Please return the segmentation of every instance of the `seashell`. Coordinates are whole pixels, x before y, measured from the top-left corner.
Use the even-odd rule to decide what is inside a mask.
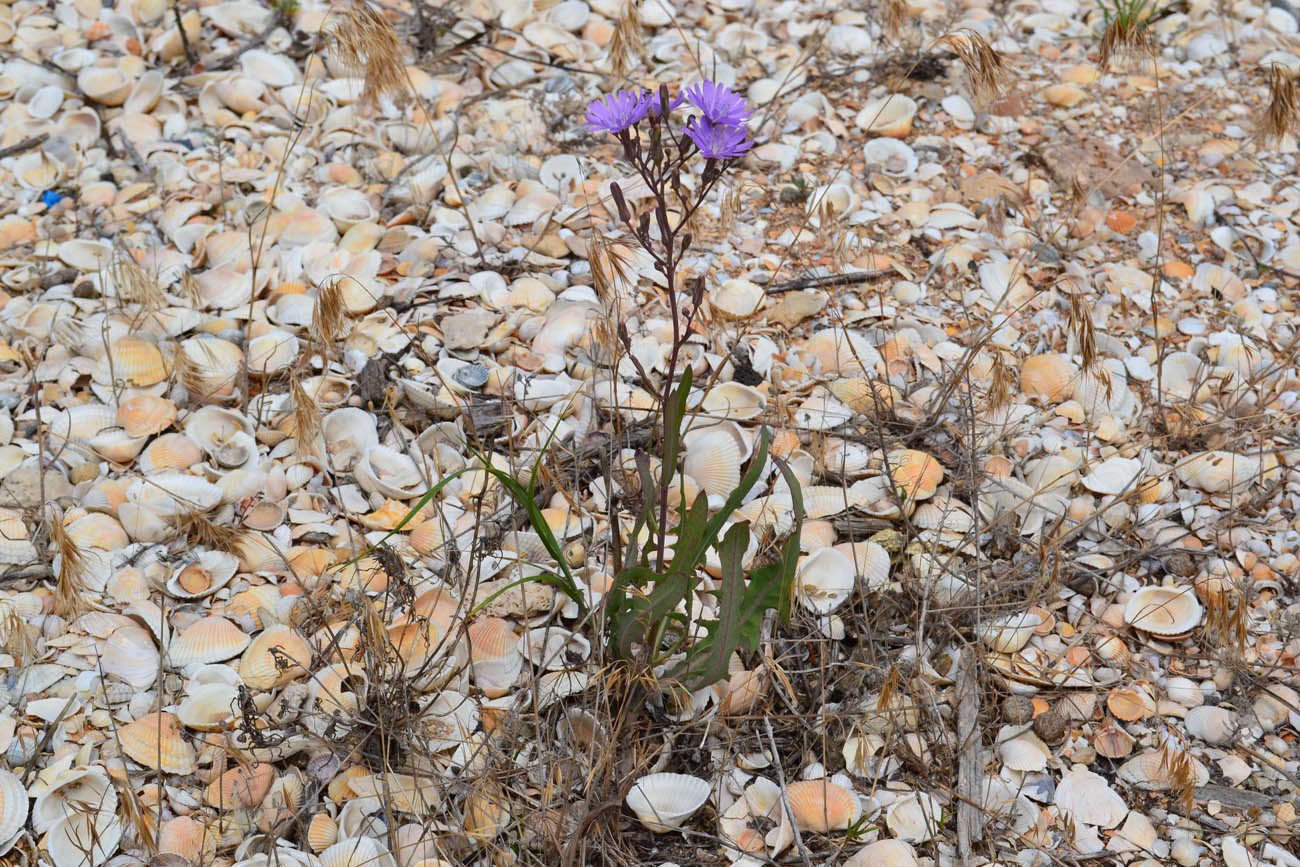
[[[204,800],[208,805],[223,811],[254,807],[261,803],[276,776],[273,766],[268,763],[254,763],[248,766],[236,766],[220,774],[208,784],[204,792]]]
[[[885,839],[869,844],[842,863],[842,867],[921,867],[913,846],[903,840]]]
[[[1204,701],[1205,696],[1200,687],[1195,681],[1185,677],[1169,677],[1164,684],[1165,692],[1169,700],[1190,709],[1201,705]]]
[[[149,631],[133,624],[118,627],[105,640],[99,657],[104,673],[114,675],[137,689],[148,689],[153,685],[158,673],[159,655]]]
[[[421,472],[414,460],[408,455],[383,445],[374,445],[366,450],[353,469],[358,484],[368,493],[380,493],[386,496],[404,500],[420,496],[430,487],[430,482]]]
[[[395,863],[391,855],[375,838],[365,836],[340,840],[322,851],[319,856],[320,867],[394,867]]]
[[[37,557],[34,545],[29,539],[26,525],[19,514],[7,509],[0,509],[0,563],[15,565],[27,565],[36,561]]]
[[[786,798],[796,826],[800,829],[823,833],[835,830],[843,830],[851,826],[861,816],[861,807],[855,794],[844,787],[823,779],[791,782],[786,789]]]
[[[691,776],[671,773],[658,773],[638,778],[624,800],[644,827],[655,833],[666,833],[682,826],[707,800],[711,791],[711,784],[706,780]]]
[[[981,640],[992,649],[1000,653],[1015,653],[1024,648],[1042,621],[1040,614],[1026,613],[1008,615],[977,626],[976,633]]]
[[[240,57],[240,68],[244,75],[261,82],[269,87],[276,88],[285,87],[293,84],[298,80],[299,74],[298,67],[288,57],[262,49],[252,49],[242,53]]]
[[[1192,736],[1216,746],[1227,744],[1232,740],[1240,727],[1237,713],[1228,707],[1198,706],[1188,710],[1184,719],[1185,728]]]
[[[1092,742],[1094,750],[1100,755],[1112,759],[1119,759],[1126,758],[1131,752],[1135,741],[1133,737],[1116,725],[1109,719],[1105,719],[1094,733]]]
[[[168,399],[151,395],[141,395],[127,399],[120,404],[117,411],[117,422],[129,437],[146,437],[159,433],[169,427],[176,419],[177,409],[174,403]]]
[[[1266,731],[1270,732],[1286,722],[1295,709],[1300,706],[1300,697],[1292,688],[1280,683],[1269,683],[1252,699],[1252,710],[1259,725]]]
[[[850,184],[842,183],[834,183],[818,187],[811,192],[805,205],[806,212],[811,216],[810,222],[815,226],[820,226],[823,220],[829,221],[836,220],[851,212],[857,207],[858,199]]]
[[[590,642],[579,633],[556,626],[543,626],[528,630],[519,640],[520,650],[534,666],[552,671],[573,668],[581,665],[589,657],[591,650]]]
[[[238,694],[238,686],[230,683],[215,682],[201,684],[190,690],[177,708],[176,715],[181,724],[188,728],[200,731],[221,731],[236,713]]]
[[[503,789],[497,784],[489,780],[473,787],[466,795],[463,814],[463,829],[471,838],[480,843],[487,843],[496,837],[509,826],[511,819],[508,799]]]
[[[1096,655],[1110,666],[1117,667],[1122,667],[1127,664],[1130,657],[1129,649],[1123,640],[1115,635],[1099,637],[1095,649]]]
[[[29,814],[29,796],[20,779],[9,770],[0,769],[0,847],[6,846],[7,841],[13,840],[25,825]]]
[[[279,330],[271,330],[250,340],[247,345],[245,358],[248,370],[255,375],[269,376],[284,372],[297,358],[300,351],[300,340],[290,332]]]
[[[1127,722],[1132,722],[1147,717],[1154,712],[1153,702],[1138,689],[1131,687],[1120,687],[1111,690],[1107,697],[1106,703],[1109,710],[1117,719]]]
[[[490,698],[496,698],[506,694],[517,679],[522,670],[524,656],[519,651],[519,638],[508,621],[498,617],[479,618],[468,627],[466,635],[469,643],[469,674],[474,683]]]
[[[240,370],[244,362],[244,352],[238,345],[211,335],[203,334],[178,343],[182,362],[188,375],[186,384],[190,391],[212,400],[228,400],[235,395]],[[240,298],[234,298],[231,307],[239,306]],[[247,302],[246,295],[241,301]]]
[[[756,388],[733,381],[719,384],[708,391],[701,402],[700,407],[704,412],[724,418],[740,421],[752,419],[760,415],[766,407],[766,396]]]
[[[683,471],[709,495],[726,498],[739,484],[741,477],[741,467],[749,452],[749,443],[740,427],[732,421],[692,431],[686,439],[686,453],[683,463]]]
[[[176,637],[167,649],[167,661],[171,667],[177,668],[225,661],[241,654],[250,642],[249,636],[240,630],[235,624],[223,617],[209,616],[195,621]]]
[[[1139,460],[1119,457],[1111,457],[1099,464],[1088,474],[1081,479],[1082,484],[1093,493],[1107,495],[1120,495],[1135,489],[1138,481],[1142,474],[1142,466]]]
[[[933,496],[944,476],[943,467],[936,459],[922,451],[907,449],[900,449],[889,452],[886,456],[887,472],[900,496],[906,503],[927,499]]]
[[[52,826],[42,842],[51,863],[56,867],[99,867],[116,851],[122,836],[122,824],[112,810],[72,810]]]
[[[1024,732],[1014,737],[1005,737],[1016,730],[1008,725],[999,732],[999,741],[997,746],[998,756],[1006,767],[1013,771],[1030,772],[1042,772],[1051,758],[1051,750],[1034,732]]]
[[[926,842],[935,836],[942,824],[943,810],[937,799],[927,793],[921,792],[913,792],[897,799],[886,809],[885,822],[894,837],[909,843]]]
[[[1020,366],[1020,388],[1027,398],[1046,404],[1053,404],[1067,399],[1071,393],[1075,369],[1072,361],[1066,356],[1054,353],[1028,357]]]
[[[167,592],[175,598],[193,600],[204,598],[214,593],[226,585],[234,576],[238,570],[238,558],[223,551],[210,550],[201,552],[196,560],[178,570],[167,582]]]
[[[147,476],[171,470],[186,470],[203,459],[203,452],[193,440],[181,433],[168,433],[154,439],[142,452],[137,463],[139,470]]]
[[[729,279],[710,291],[707,296],[710,307],[725,319],[736,320],[746,319],[756,312],[765,298],[765,293],[762,287],[750,281],[741,279]]]
[[[368,451],[379,444],[376,424],[373,416],[364,410],[354,407],[342,407],[328,412],[323,421],[323,437],[336,471],[345,472],[350,471],[355,463]]]
[[[1068,813],[1075,822],[1106,828],[1113,828],[1125,819],[1129,811],[1127,804],[1108,784],[1104,778],[1084,768],[1079,764],[1064,775],[1057,787],[1053,802],[1062,813]]]
[[[181,775],[193,773],[197,764],[197,758],[194,748],[184,737],[177,717],[168,712],[154,712],[146,715],[119,729],[118,734],[122,752],[135,761],[148,768]]]
[[[180,856],[190,863],[210,862],[215,853],[217,839],[210,828],[190,816],[177,816],[163,823],[158,830],[157,848],[160,855],[166,853]]]
[[[91,448],[99,455],[110,461],[120,464],[128,464],[133,461],[144,447],[147,441],[145,437],[130,437],[123,429],[114,427],[104,429],[93,435],[88,442]]]
[[[1222,451],[1211,451],[1195,454],[1175,466],[1175,474],[1185,484],[1210,493],[1238,492],[1257,482],[1261,475],[1262,463],[1259,458]]]
[[[92,100],[103,105],[113,107],[120,106],[124,103],[131,92],[134,82],[124,70],[116,66],[83,68],[77,75],[77,88]]]
[[[112,813],[117,809],[118,801],[116,791],[106,773],[98,767],[91,766],[67,770],[57,775],[44,791],[40,791],[31,807],[32,828],[39,834],[48,831],[78,805],[84,805],[88,810]],[[23,791],[22,814],[26,817],[28,791]],[[34,795],[37,789],[33,786]]]
[[[307,831],[307,841],[310,848],[315,852],[321,852],[328,848],[337,841],[338,833],[338,823],[326,813],[316,813],[310,820]]]
[[[879,98],[870,100],[857,115],[856,123],[859,128],[879,136],[900,139],[905,138],[911,133],[913,122],[917,112],[917,103],[909,97],[895,93]]]
[[[864,147],[865,160],[868,169],[878,171],[890,177],[899,178],[912,177],[918,166],[918,159],[912,148],[897,138],[887,137],[870,139]]]
[[[312,658],[310,645],[294,630],[285,624],[274,624],[253,639],[242,655],[238,669],[240,676],[249,688],[266,690],[282,686],[307,674],[307,667]],[[284,660],[284,668],[277,666],[277,658]]]
[[[1126,761],[1117,771],[1117,777],[1122,781],[1147,791],[1167,791],[1179,788],[1188,782],[1197,787],[1206,785],[1209,780],[1209,773],[1203,765],[1186,753],[1167,749],[1146,751]]]
[[[1157,636],[1170,637],[1183,635],[1196,627],[1201,622],[1203,610],[1191,585],[1179,587],[1147,586],[1133,592],[1124,608],[1124,620],[1128,625]]]
[[[159,346],[151,340],[141,336],[127,335],[116,340],[95,372],[96,381],[111,385],[115,383],[141,388],[152,386],[164,381],[170,376],[171,369]]]
[[[856,581],[856,571],[853,561],[841,551],[834,548],[824,548],[800,560],[796,570],[796,592],[798,601],[810,611],[824,615],[835,611],[852,595]]]

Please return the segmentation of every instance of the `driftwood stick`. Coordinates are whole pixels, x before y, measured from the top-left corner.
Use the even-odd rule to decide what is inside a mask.
[[[44,143],[49,137],[49,133],[42,133],[37,135],[3,148],[0,148],[0,158],[5,158],[20,154],[33,149]]]
[[[887,268],[833,275],[827,275],[816,277],[805,277],[770,285],[764,290],[769,294],[823,287],[853,285],[875,281],[899,273],[891,268]]]

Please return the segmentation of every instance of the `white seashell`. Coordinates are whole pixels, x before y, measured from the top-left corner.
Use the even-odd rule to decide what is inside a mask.
[[[340,840],[320,853],[319,860],[321,867],[395,867],[395,862],[391,854],[375,838],[368,836],[360,836],[352,838]]]
[[[1192,585],[1179,587],[1147,586],[1133,592],[1124,608],[1124,620],[1130,626],[1158,636],[1175,636],[1184,634],[1197,626],[1202,619],[1203,610]]]
[[[876,542],[844,543],[833,548],[847,556],[852,560],[864,593],[877,593],[888,585],[891,569],[891,559],[889,553]]]
[[[998,732],[999,742],[997,748],[998,754],[1006,767],[1013,771],[1030,772],[1042,772],[1051,758],[1051,750],[1032,732],[1025,732],[1013,737],[1007,737],[1016,730],[1008,725]]]
[[[1129,811],[1123,799],[1108,784],[1104,778],[1088,770],[1081,765],[1077,765],[1064,775],[1056,790],[1053,802],[1061,812],[1070,814],[1074,821],[1103,828],[1113,828],[1123,821]]]
[[[756,388],[733,381],[719,384],[707,392],[701,403],[701,409],[710,414],[736,420],[749,420],[761,414],[766,407],[766,396]]]
[[[540,166],[538,178],[545,188],[562,193],[567,191],[569,185],[583,177],[583,172],[578,158],[572,155],[565,154],[548,158]]]
[[[1179,463],[1175,470],[1176,476],[1186,484],[1209,493],[1238,492],[1257,482],[1261,474],[1262,464],[1259,458],[1247,455],[1239,455],[1224,451],[1209,451],[1196,454]]]
[[[843,183],[833,183],[814,189],[809,196],[805,206],[807,212],[810,216],[810,222],[815,226],[821,226],[823,222],[834,222],[854,210],[858,203],[858,197],[849,184]]]
[[[1231,740],[1239,727],[1238,716],[1231,708],[1208,706],[1200,706],[1189,709],[1183,722],[1188,733],[1197,738],[1215,746],[1226,744]]]
[[[175,598],[191,600],[201,599],[211,595],[226,585],[234,576],[238,570],[239,559],[234,555],[223,551],[209,550],[198,553],[197,559],[175,571],[166,584],[168,593]]]
[[[14,840],[26,823],[29,810],[29,795],[19,778],[9,770],[0,770],[0,849],[4,848],[8,842]]]
[[[807,609],[819,614],[828,614],[839,608],[851,595],[855,586],[856,572],[853,561],[842,552],[834,548],[824,548],[802,559],[796,569],[796,592],[798,600]]]
[[[185,727],[201,731],[218,731],[235,715],[239,690],[236,683],[213,682],[198,684],[191,689],[177,708],[176,716]],[[218,666],[229,671],[237,681],[237,674],[227,666]]]
[[[34,118],[41,119],[48,119],[54,116],[62,105],[65,95],[64,89],[56,85],[47,85],[37,90],[28,101],[27,106],[29,114]]]
[[[104,67],[85,67],[78,73],[77,80],[78,89],[92,100],[106,106],[119,106],[124,103],[133,86],[133,80],[125,71],[116,66]]]
[[[741,478],[741,467],[749,452],[749,443],[744,433],[736,423],[728,421],[723,423],[693,430],[686,437],[686,453],[683,464],[683,471],[710,495],[725,498],[738,486]]]
[[[1208,770],[1197,760],[1186,754],[1176,754],[1169,751],[1152,749],[1135,756],[1124,763],[1116,772],[1119,780],[1146,791],[1169,791],[1182,784],[1184,777],[1197,787],[1206,785],[1209,780]]]
[[[864,147],[865,158],[868,169],[875,169],[890,177],[901,178],[912,177],[918,166],[918,159],[914,151],[910,146],[896,138],[880,137],[868,141]]]
[[[520,640],[520,651],[536,666],[551,671],[568,669],[583,664],[590,654],[591,648],[589,640],[579,633],[556,626],[543,626],[528,630]]]
[[[404,500],[419,496],[429,488],[430,483],[410,456],[387,446],[376,445],[369,448],[355,465],[353,471],[358,484],[369,493],[381,493],[388,497]]]
[[[100,654],[100,663],[105,673],[114,675],[137,689],[148,689],[153,685],[158,673],[159,655],[150,632],[132,624],[122,626],[114,630],[104,642]]]
[[[1220,850],[1225,867],[1260,867],[1260,861],[1253,856],[1248,848],[1240,843],[1234,836],[1224,836],[1220,842]]]
[[[842,867],[920,867],[920,863],[912,846],[903,840],[885,839],[870,844],[861,849],[846,861],[842,863]]]
[[[126,493],[128,502],[162,517],[175,516],[190,512],[207,512],[216,507],[222,500],[222,492],[220,488],[197,476],[174,472],[163,472],[134,482]]]
[[[94,766],[68,770],[55,777],[55,781],[41,792],[32,804],[31,817],[33,829],[39,834],[47,832],[72,811],[75,805],[84,804],[89,811],[105,811],[111,815],[116,809],[118,802],[116,791],[103,769]]]
[[[655,833],[665,833],[679,827],[703,805],[710,795],[712,785],[706,780],[686,775],[669,773],[657,773],[639,778],[626,797],[626,802],[643,826]]]
[[[1095,467],[1092,472],[1082,478],[1082,484],[1094,493],[1109,495],[1118,495],[1133,490],[1142,473],[1142,466],[1140,460],[1118,457],[1110,457]]]
[[[368,197],[359,190],[348,187],[332,187],[321,194],[319,201],[319,210],[326,214],[335,224],[340,231],[345,232],[358,224],[376,219],[376,212]]]
[[[1189,678],[1183,677],[1169,677],[1164,684],[1166,695],[1170,700],[1190,709],[1201,705],[1204,701],[1204,694],[1198,684]]]
[[[85,811],[71,810],[51,827],[44,843],[53,867],[99,867],[116,851],[122,836],[122,824],[112,810]]]
[[[886,810],[885,821],[894,837],[908,843],[920,843],[932,839],[937,833],[942,824],[943,810],[937,799],[925,792],[913,792],[894,801]]]
[[[993,650],[1002,653],[1016,653],[1024,647],[1033,635],[1035,630],[1042,622],[1042,617],[1038,614],[1026,612],[1002,617],[986,623],[982,623],[976,627],[976,632],[980,639]]]
[[[250,340],[247,345],[246,362],[249,371],[254,374],[264,376],[274,375],[283,372],[297,359],[300,349],[300,340],[288,332],[280,330],[272,330]]]
[[[331,411],[324,417],[322,428],[323,437],[336,471],[349,471],[363,455],[379,443],[375,418],[369,413],[357,407],[342,407]]]
[[[765,299],[765,293],[762,287],[750,281],[741,279],[729,279],[707,293],[707,300],[711,308],[724,318],[732,320],[743,320],[754,314]]]
[[[884,97],[870,100],[857,115],[856,123],[859,128],[880,136],[895,138],[905,138],[910,134],[917,111],[917,103],[909,97],[899,94],[890,94]]]
[[[294,84],[298,79],[299,73],[297,65],[286,56],[262,49],[252,49],[242,53],[240,57],[240,67],[244,75],[262,82],[269,87],[278,88]]]

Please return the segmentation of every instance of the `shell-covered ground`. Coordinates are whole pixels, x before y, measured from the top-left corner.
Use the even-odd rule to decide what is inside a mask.
[[[1132,8],[1062,0],[822,4],[795,0],[465,0],[446,4],[124,0],[20,0],[0,7],[0,844],[8,864],[65,867],[435,867],[445,865],[1297,864],[1299,495],[1296,146],[1294,88],[1300,41],[1290,4],[1195,0]],[[756,649],[733,656],[729,678],[685,695],[611,652],[603,609],[642,504],[644,470],[661,457],[657,393],[673,357],[667,287],[616,216],[611,181],[635,210],[649,206],[615,140],[584,127],[586,105],[621,86],[683,88],[707,77],[748,97],[755,143],[696,212],[678,289],[701,277],[706,291],[680,359],[694,374],[677,496],[703,492],[717,511],[753,461],[762,431],[794,474],[806,511],[790,622],[767,616]],[[773,560],[795,524],[788,480],[769,467],[729,522],[751,522],[747,569]],[[692,591],[693,612],[719,606],[716,557]],[[536,577],[559,571],[577,580],[581,604]],[[533,486],[531,513],[506,479]]]

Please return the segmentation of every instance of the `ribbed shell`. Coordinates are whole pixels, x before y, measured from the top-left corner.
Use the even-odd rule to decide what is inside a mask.
[[[824,779],[793,782],[787,786],[786,795],[797,826],[802,829],[823,833],[834,830],[842,830],[853,824],[860,815],[861,807],[855,795],[843,787]]]
[[[305,667],[311,661],[311,650],[305,639],[290,627],[281,624],[271,626],[253,639],[241,658],[239,672],[245,683],[250,689],[269,689],[282,686],[307,674]],[[279,648],[281,657],[291,662],[285,670],[278,669],[272,648]]]
[[[177,408],[173,402],[165,398],[152,395],[140,395],[126,399],[120,404],[117,411],[117,421],[128,436],[135,437],[144,437],[159,433],[169,427],[177,418]]]
[[[0,844],[13,838],[26,823],[29,810],[29,800],[27,792],[20,779],[10,771],[0,769]]]
[[[238,695],[238,688],[232,684],[212,682],[195,686],[177,708],[177,717],[185,727],[202,731],[211,731],[220,730],[235,713],[234,704]]]
[[[172,643],[167,652],[168,663],[175,669],[193,665],[219,662],[230,659],[242,653],[250,643],[249,636],[224,617],[210,616],[196,621],[184,630]]]
[[[178,720],[172,713],[156,712],[148,714],[120,729],[118,734],[123,752],[133,760],[153,770],[161,770],[177,774],[189,774],[194,772],[197,758],[194,748],[184,737]]]
[[[261,803],[268,791],[275,777],[274,767],[267,763],[256,763],[249,767],[237,766],[226,771],[213,780],[205,789],[204,799],[207,804],[220,810],[227,811],[243,807],[254,807]]]

